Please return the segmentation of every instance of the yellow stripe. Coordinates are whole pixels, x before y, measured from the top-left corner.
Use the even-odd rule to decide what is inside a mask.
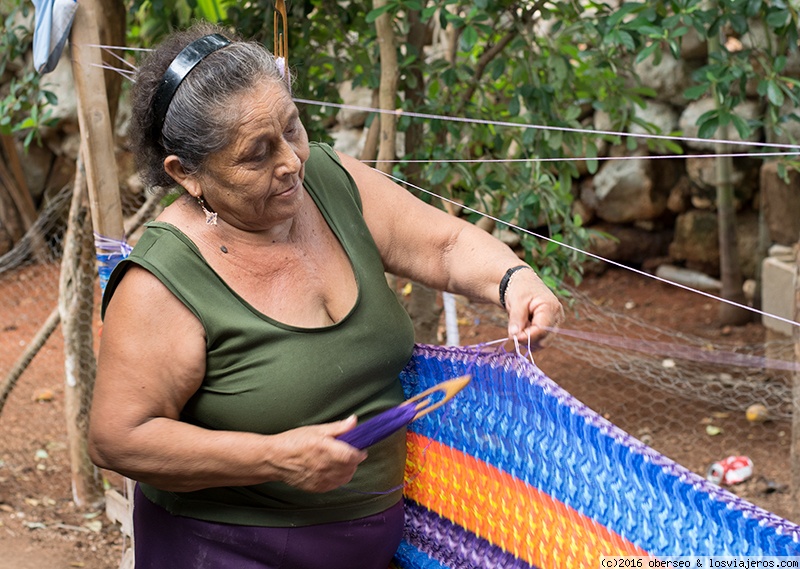
[[[476,458],[415,433],[409,433],[405,495],[411,499],[530,564],[544,569],[568,567],[578,569],[597,569],[601,555],[648,555],[644,551],[607,528],[528,484]]]

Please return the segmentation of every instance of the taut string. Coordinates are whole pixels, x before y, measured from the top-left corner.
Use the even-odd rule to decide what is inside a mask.
[[[800,152],[800,145],[796,145],[688,137],[684,137],[602,130],[582,129],[459,117],[400,110],[389,110],[363,106],[324,102],[294,97],[294,102],[299,103],[330,107],[428,119],[519,128],[569,132],[587,134],[691,142],[709,142],[722,144],[758,147],[791,149]],[[498,223],[595,259],[648,278],[698,294],[707,298],[783,322],[794,327],[800,327],[800,323],[733,301],[648,273],[520,227],[509,222],[462,204],[387,173],[381,173],[397,182],[492,220]],[[644,160],[669,158],[678,156],[642,156],[644,157],[590,158],[516,159],[428,161],[433,163],[450,162],[508,162],[531,161],[564,161],[614,159],[639,159]],[[705,154],[704,157],[741,156],[750,157],[792,155],[796,153],[719,154]],[[141,51],[151,51],[143,48],[115,47],[95,44],[86,45],[106,49],[125,49]],[[397,160],[401,163],[413,161]]]
[[[725,303],[757,314],[778,320],[796,327],[800,327],[800,323],[730,300],[722,298],[707,292],[693,288],[623,264],[590,252],[521,227],[492,215],[475,209],[464,204],[438,194],[395,176],[376,169],[375,171],[399,183],[420,191],[471,212],[485,217],[508,227],[528,234],[542,240],[555,244],[573,251],[635,273],[642,276],[704,296],[710,299]]]

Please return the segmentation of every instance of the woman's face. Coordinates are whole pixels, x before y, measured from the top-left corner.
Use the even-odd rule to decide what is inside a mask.
[[[207,204],[226,222],[242,230],[259,231],[291,218],[298,212],[305,194],[302,184],[304,176],[304,165],[309,156],[309,150],[307,134],[299,118],[298,111],[285,87],[273,81],[265,81],[233,102],[241,112],[233,127],[232,142],[220,152],[211,156],[202,172],[197,175],[198,185]]]

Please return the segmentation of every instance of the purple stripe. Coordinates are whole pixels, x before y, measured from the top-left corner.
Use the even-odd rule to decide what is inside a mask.
[[[537,569],[531,565],[449,520],[442,517],[406,497],[405,506],[405,531],[404,540],[437,561],[452,569],[473,569],[477,567],[501,567],[505,569]]]
[[[407,404],[401,404],[374,417],[357,426],[352,430],[341,435],[337,438],[359,449],[364,449],[384,439],[411,422],[416,414],[416,406]]]

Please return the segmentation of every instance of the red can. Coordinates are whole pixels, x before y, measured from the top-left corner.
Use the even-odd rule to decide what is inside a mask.
[[[715,484],[734,485],[742,482],[750,478],[753,473],[753,463],[751,459],[745,456],[729,456],[723,460],[716,462],[709,467],[706,478],[711,482]]]

